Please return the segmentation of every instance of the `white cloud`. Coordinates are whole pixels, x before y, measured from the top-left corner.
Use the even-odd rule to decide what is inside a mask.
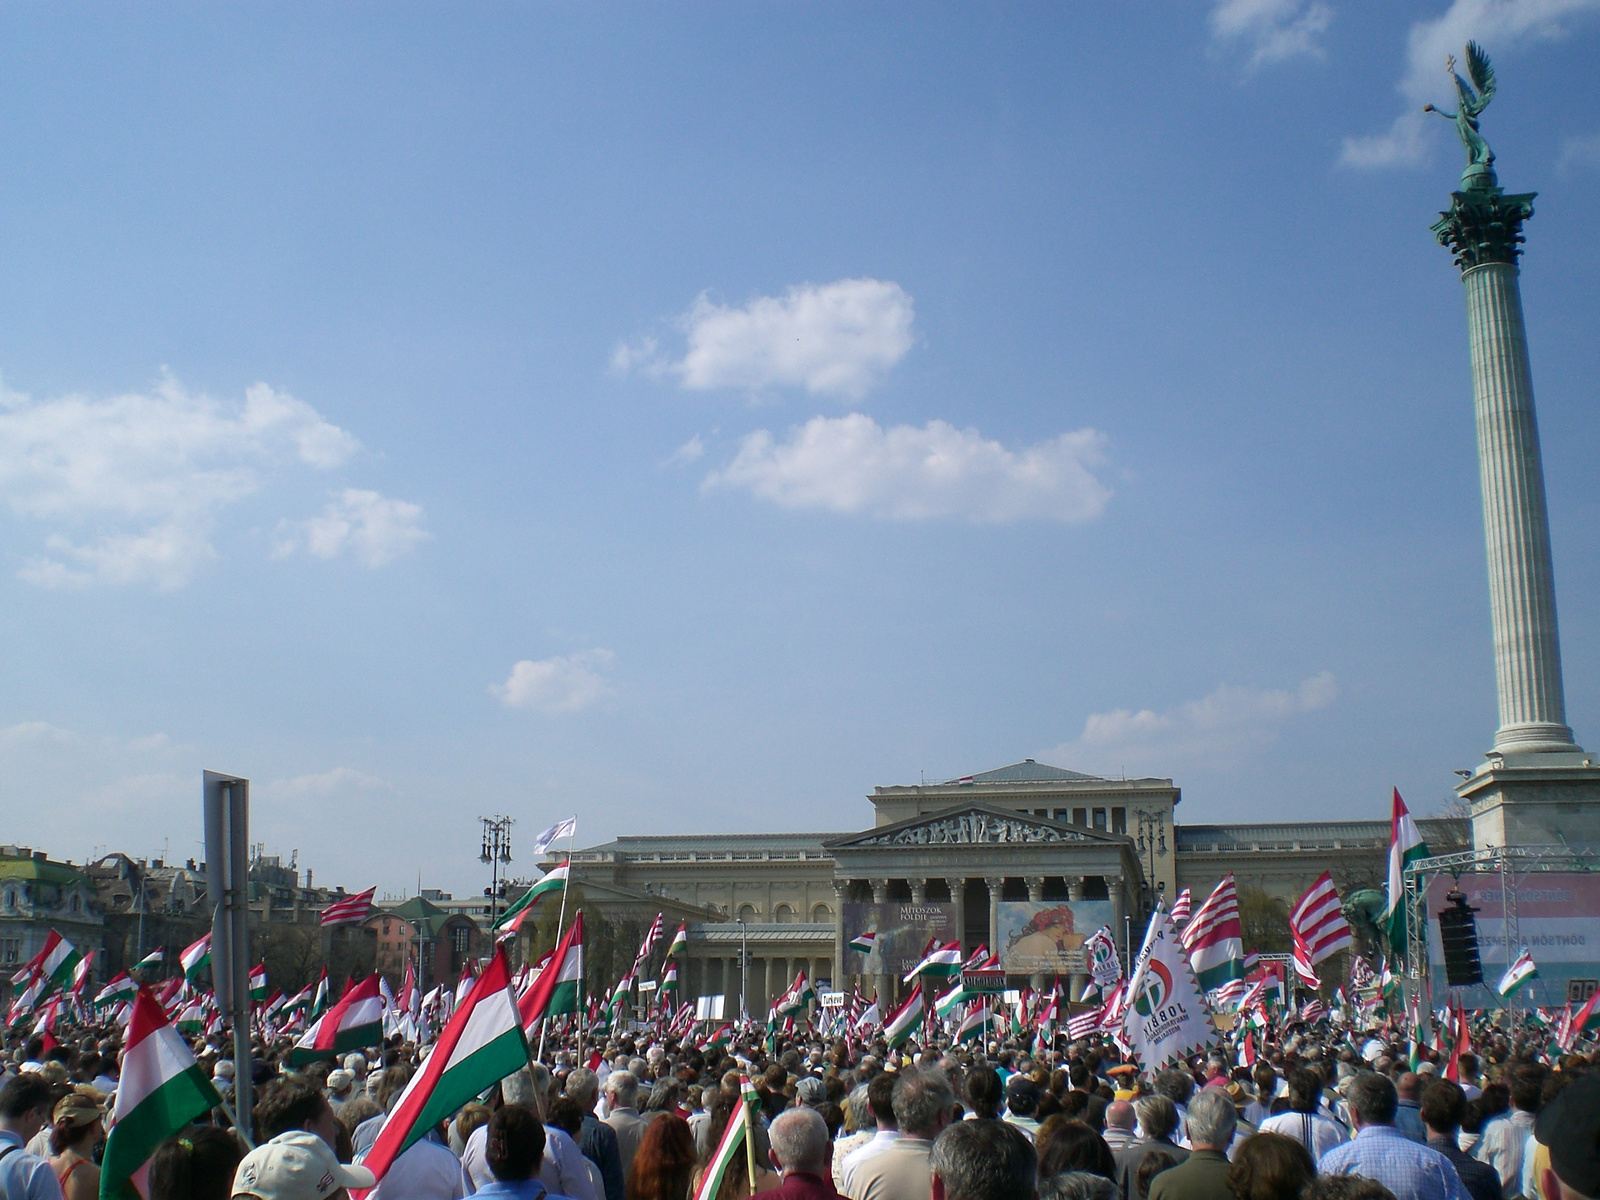
[[[324,772],[305,774],[270,782],[260,789],[275,798],[293,799],[304,798],[323,799],[359,791],[392,790],[392,786],[381,778],[346,767],[337,767]]]
[[[1600,168],[1600,134],[1583,136],[1571,136],[1564,139],[1562,150],[1557,167],[1564,172],[1574,169],[1593,169]]]
[[[1175,765],[1225,766],[1265,750],[1277,738],[1277,727],[1290,718],[1327,707],[1337,698],[1338,689],[1332,673],[1324,671],[1301,682],[1294,690],[1269,690],[1223,684],[1203,699],[1188,701],[1166,712],[1123,709],[1089,715],[1080,737],[1049,752],[1049,760],[1068,763],[1081,769],[1111,771],[1123,769],[1170,774]]]
[[[861,513],[889,519],[962,518],[975,523],[1004,523],[1033,517],[1080,523],[1100,515],[1112,493],[1090,470],[1103,462],[1104,436],[1093,429],[1080,429],[1014,452],[970,429],[961,430],[937,419],[920,428],[909,426],[882,427],[863,414],[835,418],[815,417],[780,443],[765,429],[746,436],[733,462],[705,479],[703,488],[743,488],[786,509],[822,508],[840,513]]]
[[[687,441],[675,450],[667,461],[672,464],[685,464],[695,462],[705,454],[705,444],[699,435],[695,434]]]
[[[281,525],[275,547],[277,556],[289,555],[301,548],[314,557],[330,559],[346,552],[368,567],[379,568],[433,536],[421,528],[423,510],[416,504],[384,496],[374,491],[349,488],[338,494],[319,516],[297,523]]]
[[[754,394],[778,388],[802,388],[811,393],[859,400],[912,348],[913,298],[896,283],[858,277],[822,285],[804,284],[791,287],[781,296],[762,296],[739,308],[716,303],[703,293],[678,321],[687,338],[686,354],[675,362],[657,356],[655,340],[619,345],[612,354],[611,369],[622,374],[631,369],[676,376],[682,387],[693,390],[740,389]]]
[[[261,488],[265,471],[297,464],[324,471],[342,465],[360,448],[356,439],[303,402],[261,383],[247,389],[243,403],[226,403],[190,391],[168,375],[153,390],[97,400],[77,395],[39,401],[7,392],[0,410],[0,500],[21,515],[88,533],[89,541],[79,541],[58,529],[46,541],[47,554],[29,560],[19,574],[24,580],[46,586],[101,583],[149,583],[164,589],[181,586],[214,552],[209,539],[219,513]]]
[[[1321,57],[1323,52],[1318,40],[1332,21],[1333,9],[1321,0],[1219,0],[1211,12],[1210,20],[1214,36],[1221,42],[1248,46],[1251,67],[1278,62],[1303,55]]]
[[[539,660],[523,660],[514,664],[505,684],[491,686],[490,691],[508,707],[533,708],[549,713],[576,712],[591,706],[612,693],[604,674],[615,659],[613,652],[603,649],[594,649],[569,655]]]
[[[1524,41],[1556,39],[1567,35],[1567,18],[1600,10],[1600,0],[1454,0],[1448,10],[1436,18],[1414,23],[1409,31],[1406,69],[1398,87],[1409,108],[1386,134],[1345,138],[1340,162],[1346,165],[1363,168],[1416,164],[1426,158],[1422,104],[1436,102],[1452,112],[1456,109],[1453,86],[1445,72],[1446,57],[1453,54],[1460,58],[1466,41],[1478,40],[1492,55],[1512,49]],[[1445,122],[1429,117],[1443,130]]]

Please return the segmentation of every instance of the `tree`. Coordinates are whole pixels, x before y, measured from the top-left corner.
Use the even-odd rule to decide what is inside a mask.
[[[1288,917],[1288,902],[1257,887],[1245,886],[1237,889],[1236,897],[1246,950],[1270,953],[1288,953],[1292,947]]]

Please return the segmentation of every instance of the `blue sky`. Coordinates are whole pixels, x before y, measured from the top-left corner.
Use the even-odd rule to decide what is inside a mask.
[[[1352,4],[1331,0],[1227,0],[1154,6],[539,5],[10,6],[0,11],[0,605],[0,781],[8,838],[66,855],[196,853],[202,766],[252,778],[257,839],[347,886],[478,888],[477,815],[511,813],[521,838],[574,811],[585,843],[628,832],[861,828],[872,786],[951,777],[1029,757],[1095,773],[1173,776],[1187,821],[1383,816],[1392,784],[1425,813],[1491,742],[1496,713],[1463,308],[1458,276],[1427,230],[1461,169],[1451,128],[1419,107],[1452,99],[1442,57],[1471,35],[1485,41],[1501,82],[1484,124],[1507,188],[1540,191],[1523,273],[1553,521],[1570,722],[1586,745],[1600,742],[1596,441],[1600,254],[1587,227],[1600,174],[1600,103],[1591,87],[1600,2]]]

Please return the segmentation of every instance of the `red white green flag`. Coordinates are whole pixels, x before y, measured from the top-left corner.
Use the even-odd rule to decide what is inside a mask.
[[[394,1160],[441,1121],[509,1075],[530,1063],[516,998],[509,988],[510,975],[503,950],[497,950],[490,964],[441,1033],[435,1047],[400,1096],[370,1151],[360,1161],[381,1181]]]
[[[922,1020],[924,1009],[923,987],[920,981],[907,997],[890,1015],[884,1024],[883,1034],[890,1048],[896,1048],[909,1040]]]
[[[378,976],[374,974],[348,985],[342,998],[306,1031],[291,1050],[290,1062],[296,1066],[321,1059],[335,1058],[349,1051],[379,1044],[382,1040],[384,1004],[378,984]]]
[[[150,1159],[163,1141],[222,1102],[209,1079],[195,1061],[185,1040],[169,1025],[159,1003],[147,988],[140,987],[133,1003],[111,1130],[105,1146],[100,1192],[101,1199],[147,1197],[146,1176]]]
[[[576,914],[572,924],[541,971],[517,1002],[523,1029],[530,1029],[542,1018],[578,1012],[583,983],[583,921],[581,908]]]
[[[731,1116],[713,1155],[707,1166],[694,1200],[712,1200],[717,1196],[730,1165],[744,1149],[749,1134],[751,1104],[746,1102],[738,1105]],[[741,1096],[745,1095],[750,1086],[748,1080],[741,1075]]]
[[[182,951],[180,958],[185,979],[192,983],[198,982],[205,971],[209,969],[211,961],[211,935],[208,933]]]

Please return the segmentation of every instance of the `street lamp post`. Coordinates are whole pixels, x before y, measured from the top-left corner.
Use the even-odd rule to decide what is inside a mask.
[[[740,962],[741,968],[740,1021],[744,1020],[747,1009],[746,995],[747,977],[749,958],[747,948],[747,936],[746,923],[742,917],[738,918],[741,940],[741,949]]]
[[[1147,882],[1152,886],[1154,898],[1158,902],[1164,891],[1164,881],[1155,881],[1155,862],[1158,857],[1164,857],[1168,854],[1165,812],[1135,809],[1137,824],[1137,851],[1145,861]]]
[[[511,862],[510,830],[515,821],[509,816],[501,815],[493,818],[479,817],[482,828],[482,846],[479,861],[492,866],[492,882],[489,890],[490,904],[490,927],[497,918],[500,880],[499,872],[501,864]]]

